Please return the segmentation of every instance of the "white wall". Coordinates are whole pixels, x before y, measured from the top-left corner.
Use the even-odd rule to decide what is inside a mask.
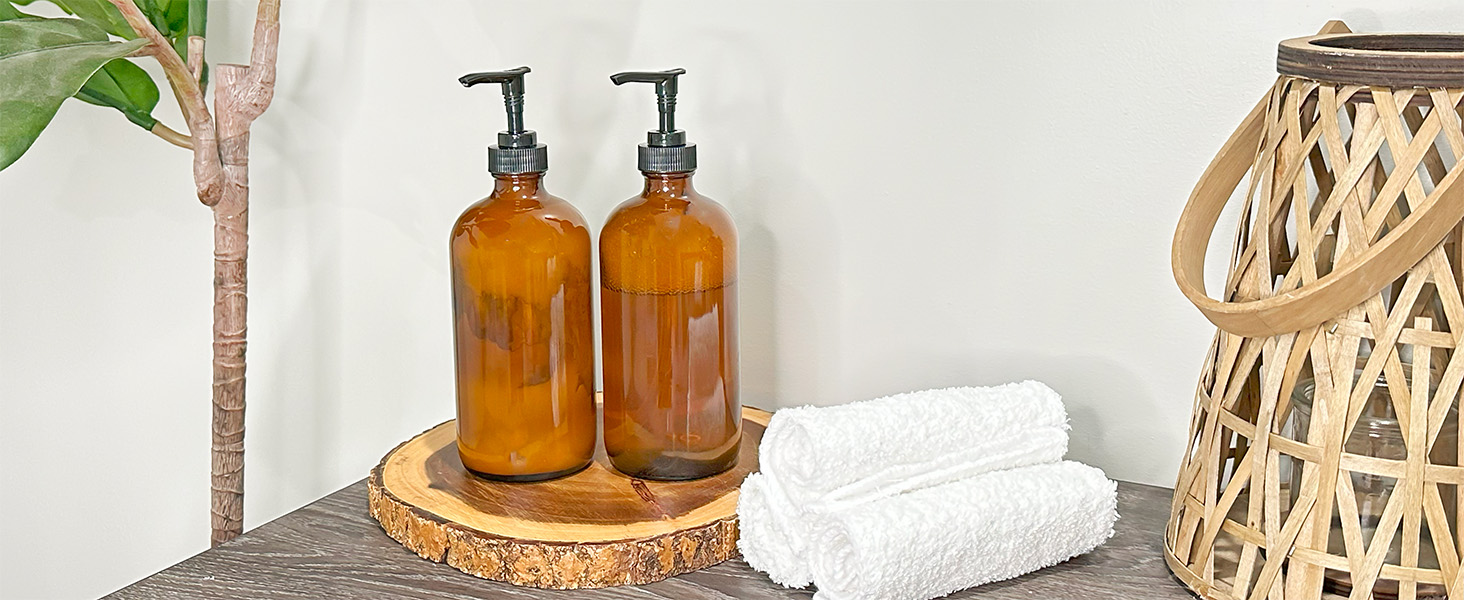
[[[446,236],[456,214],[490,189],[482,148],[503,125],[495,89],[462,90],[454,78],[469,71],[532,65],[526,119],[551,147],[550,190],[573,201],[597,228],[614,205],[639,191],[633,150],[655,119],[650,90],[613,88],[606,76],[622,69],[684,67],[679,121],[701,149],[700,189],[732,210],[742,234],[743,400],[762,407],[837,403],[919,388],[1040,378],[1065,394],[1074,427],[1071,455],[1127,480],[1172,485],[1198,372],[1212,329],[1173,287],[1167,245],[1184,199],[1208,159],[1273,79],[1274,44],[1342,16],[1357,30],[1461,30],[1464,16],[1454,1],[861,3],[527,3],[286,0],[275,104],[254,129],[246,524],[251,528],[360,478],[395,443],[453,415]],[[207,546],[211,217],[191,196],[187,153],[153,139],[108,111],[70,101],[32,151],[0,179],[0,597],[88,597],[107,593]],[[244,60],[253,2],[214,2],[211,61]]]

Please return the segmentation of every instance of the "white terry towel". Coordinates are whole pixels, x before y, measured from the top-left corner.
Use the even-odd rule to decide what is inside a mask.
[[[914,392],[826,408],[802,407],[776,411],[763,437],[758,456],[762,471],[744,482],[738,508],[741,529],[739,546],[746,561],[776,582],[789,587],[804,587],[813,580],[808,561],[810,526],[819,515],[995,470],[1059,461],[1066,451],[1068,426],[1060,395],[1040,382],[1030,381],[985,388],[963,387]]]
[[[1106,478],[1101,470],[1072,461],[988,473],[967,479],[896,496],[824,516],[816,522],[815,543],[819,546],[811,561],[813,579],[819,587],[814,600],[925,600],[977,585],[1003,580],[1053,565],[1092,550],[1112,536],[1116,513],[1116,484]]]
[[[761,469],[792,502],[806,506],[818,503],[827,507],[888,496],[994,470],[1059,460],[1067,448],[1067,418],[1059,394],[1036,380],[991,387],[959,387],[907,393],[831,407],[799,407],[776,411],[765,432],[758,452]]]
[[[763,473],[753,473],[743,483],[740,489],[737,510],[739,525],[738,546],[744,560],[755,569],[766,573],[771,580],[786,587],[799,588],[808,586],[812,581],[812,574],[805,556],[809,526],[807,520],[784,501],[774,502],[767,488],[768,480]]]

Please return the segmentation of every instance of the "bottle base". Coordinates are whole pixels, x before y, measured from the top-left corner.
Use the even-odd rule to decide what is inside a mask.
[[[529,483],[546,481],[572,475],[585,469],[594,461],[587,461],[583,464],[567,469],[544,473],[513,475],[505,475],[489,473],[478,471],[464,465],[466,471],[480,478],[496,482],[515,483]]]
[[[722,457],[711,460],[696,460],[663,455],[657,455],[634,459],[624,456],[610,458],[617,471],[634,478],[656,481],[688,481],[714,476],[734,468],[738,463],[738,456],[734,450],[729,459]]]

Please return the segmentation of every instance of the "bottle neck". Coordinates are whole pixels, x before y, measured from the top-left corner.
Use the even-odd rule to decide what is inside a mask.
[[[655,173],[643,172],[645,183],[642,195],[646,197],[657,196],[671,198],[681,198],[696,195],[692,185],[692,171],[674,173]]]
[[[543,172],[532,172],[530,173],[504,174],[494,174],[494,189],[491,197],[501,197],[505,196],[518,197],[531,197],[536,196],[541,192]]]

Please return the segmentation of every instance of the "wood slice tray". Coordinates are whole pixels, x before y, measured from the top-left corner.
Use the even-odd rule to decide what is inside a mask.
[[[690,482],[661,482],[635,479],[613,470],[601,445],[591,466],[572,476],[539,483],[504,483],[485,480],[466,472],[457,454],[455,421],[445,422],[401,444],[382,459],[368,478],[370,511],[388,535],[422,557],[447,564],[472,575],[519,585],[556,589],[573,589],[649,583],[716,564],[736,555],[738,489],[745,476],[758,470],[757,449],[771,413],[747,407],[743,408],[743,437],[738,466],[722,474]]]

